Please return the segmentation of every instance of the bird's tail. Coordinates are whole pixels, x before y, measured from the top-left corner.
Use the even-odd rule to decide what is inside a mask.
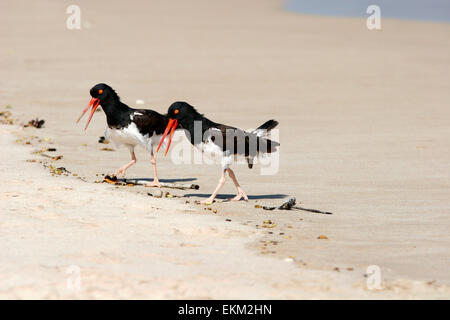
[[[278,121],[272,119],[270,120],[269,120],[264,123],[256,129],[251,132],[255,134],[259,137],[263,137],[268,135],[272,129],[273,129],[279,124]]]
[[[272,129],[273,129],[279,124],[278,121],[272,119],[267,121],[254,130],[253,129],[252,133],[257,135],[258,137],[258,150],[259,152],[259,147],[262,141],[260,140],[264,140],[264,145],[267,146],[266,152],[269,153],[276,151],[277,147],[280,146],[279,142],[273,141],[269,139],[266,138],[269,134]],[[250,169],[253,167],[253,161],[254,157],[249,157],[247,158],[248,166]]]

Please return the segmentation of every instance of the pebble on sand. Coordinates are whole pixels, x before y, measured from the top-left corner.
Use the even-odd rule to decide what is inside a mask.
[[[37,118],[29,121],[28,124],[24,125],[24,127],[29,127],[42,128],[45,122],[46,121],[42,119],[40,120]]]

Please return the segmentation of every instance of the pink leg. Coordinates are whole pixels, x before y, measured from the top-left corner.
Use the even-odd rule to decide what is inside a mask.
[[[217,195],[217,194],[221,188],[222,188],[225,183],[226,179],[226,174],[225,176],[226,170],[226,169],[222,171],[222,174],[218,184],[214,192],[208,199],[201,201],[201,203],[212,203]]]
[[[232,169],[228,168],[227,170],[228,170],[229,175],[231,178],[237,189],[237,194],[233,199],[232,197],[231,201],[238,201],[242,199],[240,198],[244,198],[245,201],[248,201],[248,197],[247,196],[240,186],[234,173]]]
[[[151,155],[151,162],[153,169],[153,174],[154,178],[153,182],[146,185],[148,187],[161,187],[161,185],[157,176],[157,173],[156,160],[153,153],[153,149],[152,148]]]
[[[135,155],[134,151],[135,150],[131,151],[132,160],[127,164],[117,170],[113,175],[116,176],[120,174],[124,176],[125,176],[126,170],[130,167],[135,164],[137,160]]]

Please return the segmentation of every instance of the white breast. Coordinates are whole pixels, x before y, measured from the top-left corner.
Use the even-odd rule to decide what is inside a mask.
[[[234,158],[233,156],[223,152],[222,148],[212,142],[211,138],[208,138],[206,141],[195,145],[195,147],[199,150],[213,162],[220,161],[222,168],[223,169],[227,169],[233,162]]]
[[[151,151],[153,146],[159,143],[162,137],[161,135],[154,135],[150,138],[149,134],[143,135],[140,133],[135,123],[131,122],[129,126],[121,129],[107,128],[105,133],[105,137],[109,140],[113,141],[117,146],[124,145],[130,148],[134,148],[137,144],[148,150]]]

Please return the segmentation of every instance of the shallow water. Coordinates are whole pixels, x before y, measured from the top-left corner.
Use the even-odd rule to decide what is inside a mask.
[[[319,1],[311,0],[286,0],[285,6],[288,10],[307,14],[350,17],[365,17],[369,16],[366,12],[368,6],[373,5],[378,5],[381,10],[381,17],[415,20],[432,21],[441,21],[450,22],[450,0],[323,0]]]

